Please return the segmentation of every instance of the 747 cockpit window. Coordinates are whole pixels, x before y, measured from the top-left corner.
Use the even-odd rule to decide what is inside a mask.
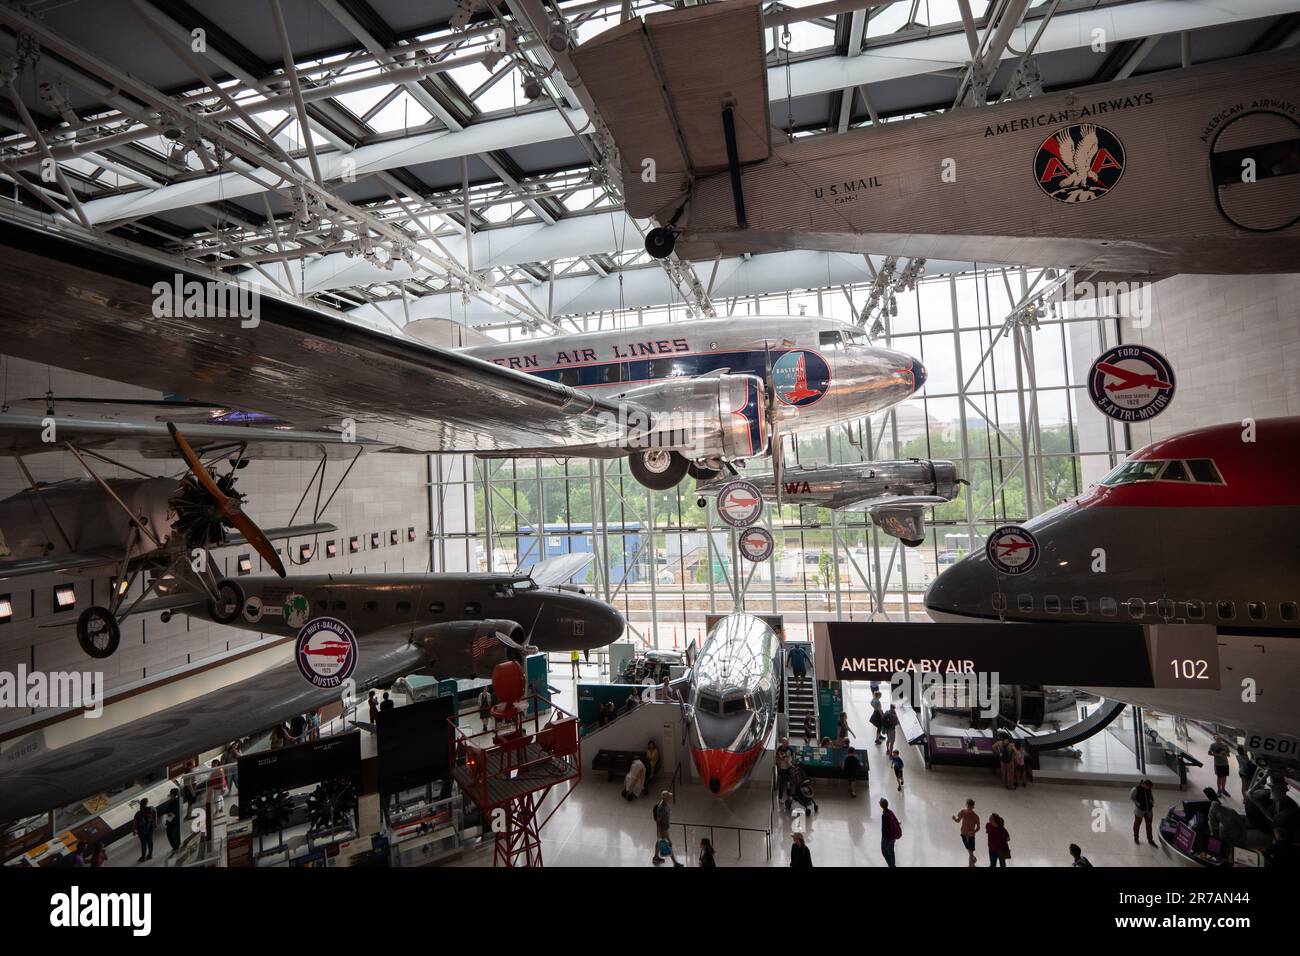
[[[1224,481],[1213,461],[1208,459],[1178,460],[1163,460],[1125,461],[1112,470],[1100,483],[1108,487],[1144,481],[1173,481],[1223,485]]]
[[[1119,485],[1142,481],[1150,481],[1155,479],[1165,464],[1165,461],[1127,461],[1120,464],[1101,480],[1101,484],[1109,486]]]

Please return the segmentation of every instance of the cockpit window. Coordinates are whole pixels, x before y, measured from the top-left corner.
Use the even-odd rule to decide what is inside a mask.
[[[1190,480],[1187,470],[1182,461],[1176,460],[1171,460],[1166,466],[1160,477],[1165,481],[1186,481]]]
[[[819,344],[822,349],[830,349],[835,350],[841,348],[843,343],[841,337],[841,333],[837,330],[835,331],[823,331],[819,333]]]
[[[1224,481],[1213,461],[1208,459],[1188,460],[1187,464],[1195,480],[1202,483],[1224,484]]]
[[[1122,463],[1114,469],[1100,482],[1104,485],[1113,486],[1137,482],[1154,480],[1166,463],[1162,461],[1127,461]]]
[[[512,582],[514,591],[518,592],[532,590],[537,588],[536,583],[530,578],[518,578]]]

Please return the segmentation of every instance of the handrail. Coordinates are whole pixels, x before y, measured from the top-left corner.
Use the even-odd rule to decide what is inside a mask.
[[[750,827],[722,824],[701,824],[675,821],[670,826],[681,826],[683,830],[683,847],[689,848],[689,829],[706,830],[710,831],[710,840],[712,844],[715,829],[735,831],[737,835],[738,851],[738,857],[743,857],[743,847],[742,834],[746,832],[752,832],[764,834],[766,858],[769,862],[772,858],[771,830],[758,827]]]

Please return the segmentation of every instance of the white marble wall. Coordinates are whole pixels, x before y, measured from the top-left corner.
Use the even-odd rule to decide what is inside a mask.
[[[1141,309],[1129,304],[1125,312],[1139,317],[1147,307],[1150,311],[1149,325],[1131,317],[1123,322],[1123,342],[1146,344],[1163,354],[1174,366],[1177,388],[1173,404],[1153,421],[1130,427],[1131,447],[1136,448],[1163,437],[1203,425],[1241,420],[1300,415],[1300,274],[1252,276],[1179,275],[1154,283]],[[1102,347],[1094,322],[1071,326],[1072,381],[1080,382]],[[1081,394],[1078,415],[1083,451],[1105,450],[1107,421]],[[1105,459],[1087,459],[1085,481],[1094,481],[1106,471]],[[1115,426],[1116,442],[1123,444],[1122,428]],[[1107,345],[1113,344],[1113,324],[1107,330]]]

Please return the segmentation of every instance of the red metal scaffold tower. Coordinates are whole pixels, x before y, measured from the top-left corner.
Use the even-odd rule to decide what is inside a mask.
[[[494,866],[542,866],[541,828],[573,789],[570,785],[558,803],[539,821],[543,801],[554,787],[571,782],[574,786],[582,778],[578,719],[536,695],[524,695],[525,683],[522,668],[514,661],[498,664],[493,672],[493,687],[499,702],[492,708],[493,729],[469,735],[449,719],[451,748],[456,760],[452,776],[480,810],[484,824],[495,833]]]

